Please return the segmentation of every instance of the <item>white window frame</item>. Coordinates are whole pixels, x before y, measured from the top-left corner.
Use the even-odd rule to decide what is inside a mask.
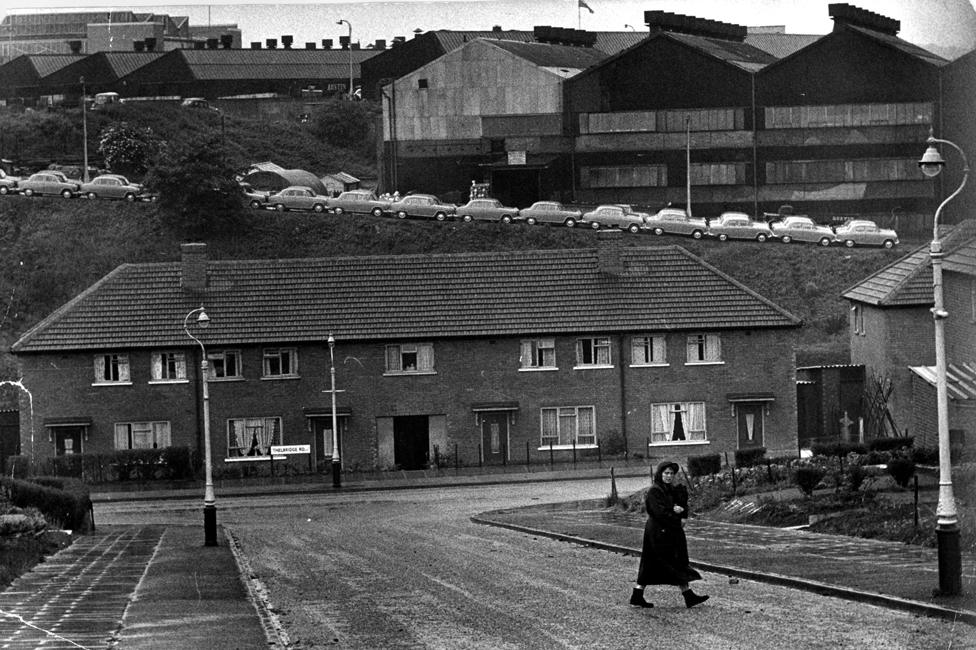
[[[177,383],[188,383],[186,357],[185,353],[176,351],[159,351],[151,353],[151,374],[149,383],[154,384]]]
[[[523,339],[520,343],[520,366],[519,371],[546,371],[557,370],[555,342],[555,338],[537,338],[535,339]]]
[[[243,379],[243,358],[240,350],[232,349],[220,350],[207,353],[208,363],[208,381],[231,381]],[[226,374],[227,362],[227,358],[234,358],[235,374]],[[218,374],[218,367],[222,368],[224,374]]]
[[[279,348],[264,348],[262,356],[262,379],[267,380],[298,378],[298,352],[297,348],[289,347],[281,347]],[[288,358],[288,372],[282,372],[272,373],[271,363],[277,361],[279,371],[285,367],[284,359]]]
[[[131,385],[130,367],[128,354],[107,353],[95,355],[93,362],[94,370],[94,378],[93,385]],[[105,376],[107,371],[109,375]]]
[[[719,365],[724,364],[722,357],[721,340],[720,335],[716,333],[697,333],[688,335],[686,341],[686,365]]]
[[[581,337],[576,340],[576,363],[574,370],[614,368],[613,361],[611,339],[607,336],[595,336],[593,337]],[[589,355],[589,361],[584,360]]]
[[[170,421],[138,421],[134,422],[118,422],[114,424],[114,449],[119,450],[142,449],[161,449],[172,445],[172,434]]]
[[[672,445],[692,445],[709,444],[705,402],[697,401],[690,402],[675,402],[651,403],[651,446]],[[684,440],[674,440],[674,424],[678,413],[682,414],[682,422],[684,434]]]
[[[546,407],[540,408],[540,445],[538,450],[549,450],[570,449],[574,448],[579,449],[597,448],[598,444],[596,424],[595,407],[591,405]],[[587,422],[584,426],[580,426],[580,422]]]
[[[631,337],[631,367],[654,367],[668,366],[666,337],[659,335],[640,335]]]
[[[434,348],[433,343],[429,342],[392,344],[385,346],[385,370],[384,375],[427,375],[436,374]]]
[[[271,445],[283,445],[283,425],[281,416],[268,416],[266,417],[250,417],[228,418],[226,424],[227,458],[238,458],[259,455],[266,456]],[[256,439],[257,445],[256,454],[249,454]],[[271,429],[270,438],[265,431]]]

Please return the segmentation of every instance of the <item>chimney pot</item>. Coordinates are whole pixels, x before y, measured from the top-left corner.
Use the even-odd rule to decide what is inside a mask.
[[[261,42],[251,42],[249,47],[253,50],[257,50],[261,49]]]

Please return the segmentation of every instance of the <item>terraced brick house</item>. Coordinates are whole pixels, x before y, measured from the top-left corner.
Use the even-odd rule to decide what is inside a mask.
[[[601,232],[595,249],[237,261],[207,260],[206,244],[184,244],[180,262],[123,264],[25,333],[13,346],[34,403],[21,409],[22,453],[41,458],[62,454],[173,445],[202,448],[201,346],[208,356],[211,429],[215,463],[266,453],[272,444],[310,445],[315,459],[328,463],[333,450],[329,336],[335,338],[336,414],[344,469],[423,468],[438,456],[463,465],[567,461],[575,454],[622,453],[678,458],[763,445],[774,455],[797,454],[794,357],[793,347],[799,319],[678,246],[624,246],[620,232]],[[202,304],[211,322],[206,330],[188,326],[203,346],[194,343],[183,329],[186,317]]]

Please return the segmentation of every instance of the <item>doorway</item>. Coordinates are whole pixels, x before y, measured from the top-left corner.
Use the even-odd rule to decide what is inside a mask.
[[[53,434],[55,446],[55,452],[57,456],[77,454],[83,453],[82,446],[82,440],[84,427],[80,426],[59,426],[53,428]]]
[[[426,469],[430,459],[430,440],[428,416],[424,415],[418,416],[398,416],[393,418],[394,456],[394,463],[399,469],[406,470]]]
[[[738,433],[738,445],[739,449],[763,447],[763,405],[759,403],[737,403],[735,407]]]
[[[508,422],[508,413],[504,411],[495,411],[480,413],[482,436],[482,450],[484,464],[506,464],[508,457],[508,439],[509,435]]]

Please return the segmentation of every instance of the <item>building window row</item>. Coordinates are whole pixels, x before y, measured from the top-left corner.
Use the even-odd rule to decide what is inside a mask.
[[[856,160],[784,161],[766,162],[766,183],[773,184],[802,183],[829,183],[920,180],[922,176],[915,161],[907,159],[864,159]]]
[[[667,165],[614,165],[612,166],[581,166],[580,183],[583,189],[639,187],[666,187],[668,180]]]
[[[385,375],[432,374],[436,372],[433,343],[390,344],[385,347]],[[520,370],[556,370],[557,366],[555,338],[550,337],[525,339],[520,342]],[[575,348],[575,369],[613,367],[613,354],[610,336],[577,338]],[[108,353],[94,355],[94,384],[99,385],[131,385],[130,360],[127,354]],[[151,353],[150,383],[178,383],[187,381],[187,362],[185,352],[161,351]],[[294,348],[267,348],[262,353],[262,379],[298,378],[298,351]],[[631,366],[668,365],[665,337],[644,335],[631,337]],[[219,350],[207,353],[209,380],[230,380],[244,378],[241,350]],[[721,342],[718,334],[694,334],[687,337],[686,364],[722,363]]]
[[[688,130],[697,132],[742,130],[746,128],[744,108],[728,107],[723,108],[645,111],[634,111],[599,113],[584,113],[579,115],[580,134],[644,132],[684,132]]]
[[[767,129],[841,127],[888,126],[922,124],[932,124],[933,116],[933,104],[929,102],[904,103],[850,104],[830,105],[765,107],[765,125]]]

